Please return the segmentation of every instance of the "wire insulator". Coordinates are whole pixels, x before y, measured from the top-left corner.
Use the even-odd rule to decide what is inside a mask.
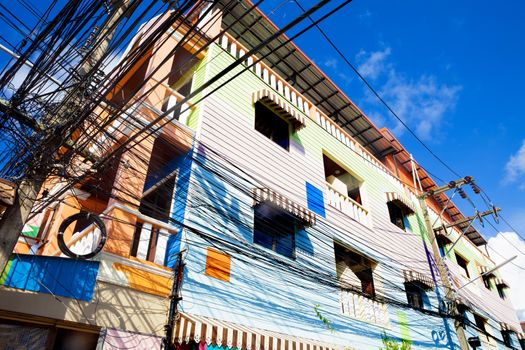
[[[475,194],[480,194],[481,191],[479,187],[473,182],[470,183],[472,189]]]
[[[459,195],[460,193],[461,198],[466,199],[467,199],[467,195],[463,189],[461,188],[459,188],[458,191]]]

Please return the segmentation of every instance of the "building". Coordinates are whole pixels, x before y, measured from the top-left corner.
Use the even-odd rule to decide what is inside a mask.
[[[107,121],[107,132],[90,145],[91,153],[103,156],[160,115],[169,113],[170,122],[138,139],[131,150],[117,153],[104,169],[55,198],[65,186],[61,179],[50,178],[41,194],[55,199],[28,222],[13,258],[0,279],[1,341],[22,342],[27,333],[42,342],[64,343],[79,340],[89,348],[151,348],[160,344],[169,306],[169,296],[178,259],[182,257],[185,265],[174,342],[184,349],[229,347],[243,349],[374,349],[387,347],[386,342],[407,343],[414,348],[456,348],[460,344],[454,323],[462,320],[468,338],[478,336],[484,349],[517,347],[522,336],[512,305],[505,298],[505,283],[496,272],[466,284],[495,265],[480,248],[486,241],[467,223],[436,231],[451,281],[458,293],[457,306],[464,318],[453,319],[449,311],[455,309],[447,300],[431,248],[408,153],[389,131],[377,127],[292,43],[280,35],[254,55],[243,56],[278,29],[257,9],[244,16],[251,3],[245,0],[223,9],[203,6],[201,19],[194,16],[178,22],[147,52],[136,53],[158,22],[157,18],[144,25],[129,46],[131,69],[108,95],[109,105],[100,107],[101,124]],[[82,210],[102,217],[108,235],[102,252],[92,259],[80,260],[65,257],[56,241],[62,221]],[[80,255],[93,250],[103,233],[84,216],[61,234],[70,250]],[[453,205],[439,215],[448,199],[443,195],[426,200],[435,229],[466,217]],[[437,185],[417,164],[415,172],[425,191]],[[239,59],[243,62],[213,84],[212,79]],[[114,106],[126,106],[125,114],[113,119]],[[449,252],[463,228],[467,232]],[[204,23],[198,31],[189,29],[195,23]]]

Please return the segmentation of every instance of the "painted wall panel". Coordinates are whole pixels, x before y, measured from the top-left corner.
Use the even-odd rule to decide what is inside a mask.
[[[76,260],[64,258],[18,254],[11,259],[10,263],[4,272],[1,279],[3,286],[43,293],[47,293],[81,300],[90,301],[93,295],[99,265],[98,261]]]

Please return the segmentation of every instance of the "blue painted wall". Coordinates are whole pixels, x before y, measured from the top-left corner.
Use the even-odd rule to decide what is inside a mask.
[[[96,283],[96,279],[99,267],[99,262],[95,261],[81,260],[77,260],[66,258],[16,254],[9,263],[1,279],[3,286],[37,292],[50,294],[87,301],[91,301]]]

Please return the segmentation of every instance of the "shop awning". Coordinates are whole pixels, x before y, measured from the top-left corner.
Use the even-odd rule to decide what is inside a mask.
[[[405,279],[405,283],[415,283],[419,284],[425,288],[426,289],[433,289],[435,288],[435,284],[433,280],[429,277],[421,273],[415,271],[409,270],[403,270],[404,277]]]
[[[204,342],[209,345],[222,346],[233,349],[235,348],[243,350],[342,350],[343,346],[334,345],[321,342],[311,339],[301,338],[261,329],[250,328],[237,324],[223,321],[207,317],[185,314],[181,313],[175,331],[175,343],[180,344],[187,343],[191,341],[200,342]]]
[[[386,201],[388,202],[392,202],[402,207],[410,214],[415,213],[416,210],[414,205],[408,200],[403,197],[403,196],[396,192],[387,192],[385,193],[386,197]]]
[[[282,118],[288,121],[292,126],[294,130],[298,130],[305,126],[305,116],[282,98],[276,93],[268,89],[262,89],[253,93],[252,99],[253,103],[260,102],[264,103],[266,106],[270,108]]]
[[[506,288],[510,288],[510,287],[503,279],[499,278],[495,278],[495,280],[494,280],[496,285],[499,286]]]
[[[254,205],[265,202],[268,202],[282,209],[311,226],[316,224],[316,216],[313,212],[298,204],[294,202],[282,195],[268,188],[253,188],[253,193]]]

